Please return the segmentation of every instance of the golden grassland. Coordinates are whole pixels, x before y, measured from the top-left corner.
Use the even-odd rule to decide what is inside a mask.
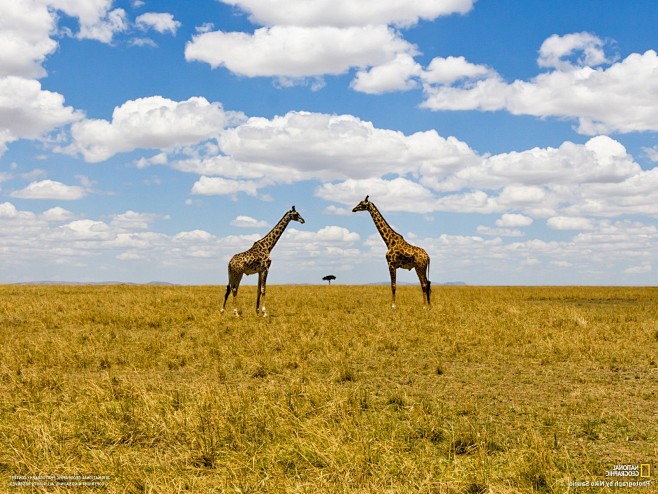
[[[388,286],[270,286],[267,301],[270,317],[258,318],[255,313],[255,287],[242,286],[239,297],[243,318],[218,313],[224,287],[78,286],[0,286],[0,492],[80,492],[88,487],[51,486],[47,483],[98,481],[105,492],[365,492],[490,493],[545,492],[578,492],[572,482],[600,480],[617,464],[652,463],[652,488],[656,488],[658,369],[658,290],[652,288],[538,287],[433,287],[433,308],[423,311],[419,287],[398,288],[398,310],[390,311]],[[21,480],[32,487],[16,487]]]

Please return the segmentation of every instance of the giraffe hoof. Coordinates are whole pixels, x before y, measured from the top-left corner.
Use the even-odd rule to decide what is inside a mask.
[[[391,305],[391,310],[395,310],[396,309],[396,305],[394,304]]]

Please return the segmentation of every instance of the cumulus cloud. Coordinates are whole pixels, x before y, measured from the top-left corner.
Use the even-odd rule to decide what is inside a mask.
[[[91,272],[89,268],[93,266],[93,281],[108,280],[103,273],[112,272],[112,279],[134,279],[134,262],[139,262],[142,269],[153,274],[153,279],[189,281],[195,279],[210,283],[225,279],[226,262],[234,254],[251,246],[261,235],[256,234],[223,236],[200,229],[187,230],[166,234],[154,230],[154,222],[161,217],[147,212],[129,211],[110,215],[108,219],[88,218],[74,218],[67,210],[53,208],[40,214],[20,210],[10,202],[0,203],[0,226],[4,234],[0,238],[0,257],[7,280],[34,281],[35,277],[25,279],[26,267],[39,263],[40,268],[38,276],[46,276],[50,273],[64,273],[65,279]],[[354,246],[360,239],[358,234],[340,226],[328,225],[316,231],[289,227],[276,247],[273,274],[288,272],[302,263],[304,276],[316,270],[343,269],[346,259],[358,258],[358,250]],[[270,218],[275,222],[280,216],[276,214]]]
[[[185,55],[187,60],[206,62],[214,68],[222,66],[235,73],[250,77],[264,76],[278,78],[281,85],[286,86],[311,78],[316,78],[313,88],[321,86],[316,79],[326,75],[342,74],[354,67],[360,71],[351,86],[356,90],[373,94],[410,89],[418,84],[416,77],[421,69],[411,58],[417,54],[416,47],[407,42],[396,28],[413,26],[421,19],[432,20],[440,16],[471,11],[475,0],[434,0],[392,1],[364,0],[356,3],[348,0],[322,0],[311,2],[296,0],[222,0],[249,13],[251,22],[265,26],[252,33],[212,31],[205,28],[186,45]]]
[[[50,34],[54,30],[55,18],[45,5],[34,4],[34,2],[20,1],[0,2],[0,47],[0,77],[11,75],[23,77],[41,77],[45,75],[45,71],[42,66],[45,58],[57,48],[57,42],[50,38]]]
[[[234,114],[225,112],[219,103],[210,103],[203,97],[193,97],[185,101],[178,102],[159,96],[154,96],[128,101],[113,110],[112,121],[97,119],[85,119],[72,125],[71,130],[73,141],[71,145],[58,149],[63,152],[81,153],[86,161],[91,162],[103,161],[118,153],[131,151],[138,148],[170,149],[180,146],[192,144],[217,136],[222,130],[227,122],[234,118]]]
[[[93,39],[105,43],[112,43],[115,34],[127,31],[129,24],[128,24],[126,12],[122,9],[114,9],[103,14],[90,21],[86,22],[81,19],[80,30],[77,37],[83,39]]]
[[[220,139],[220,146],[223,152],[237,161],[268,167],[267,176],[274,179],[317,179],[364,178],[393,173],[403,174],[417,170],[421,167],[438,171],[454,170],[475,156],[474,152],[464,143],[452,137],[444,138],[434,131],[418,132],[408,136],[398,131],[377,128],[371,123],[350,115],[332,115],[303,112],[292,112],[272,119],[252,118],[242,124],[223,133]]]
[[[79,19],[80,31],[75,35],[79,38],[95,39],[110,44],[115,33],[127,30],[126,12],[121,9],[111,10],[113,0],[13,0],[0,3],[0,70],[0,77],[11,75],[30,78],[43,77],[46,73],[42,65],[46,57],[55,51],[59,43],[52,38],[57,31],[58,15],[63,14]]]
[[[3,202],[5,203],[0,203],[0,218],[15,218],[18,214],[18,210],[13,204],[8,202]]]
[[[71,107],[65,105],[63,96],[58,93],[43,90],[39,81],[13,76],[0,78],[0,156],[4,153],[8,144],[19,139],[37,139],[56,128],[81,119],[83,115]]]
[[[575,144],[568,141],[556,148],[535,148],[524,151],[505,153],[484,157],[474,166],[465,167],[448,176],[442,174],[428,175],[422,182],[439,191],[459,190],[465,187],[490,188],[499,188],[512,183],[541,186],[551,184],[618,183],[641,172],[641,168],[627,152],[623,145],[611,138],[604,136],[596,136],[583,145]]]
[[[414,79],[421,73],[421,66],[408,54],[399,54],[392,60],[386,63],[373,67],[368,70],[360,70],[350,86],[357,91],[372,94],[379,94],[396,91],[406,91],[418,87],[418,82]]]
[[[157,279],[179,280],[186,283],[195,278],[210,283],[225,279],[225,262],[235,253],[244,250],[259,238],[258,234],[223,236],[199,229],[166,234],[154,230],[154,223],[159,216],[144,212],[128,211],[111,215],[108,219],[76,218],[65,210],[53,208],[40,214],[20,210],[10,202],[0,203],[0,258],[8,280],[29,281],[35,278],[25,278],[26,267],[39,263],[41,273],[65,273],[65,279],[88,272],[91,266],[95,267],[94,280],[101,281],[104,269],[120,279],[130,279],[136,261]],[[611,269],[623,274],[617,281],[621,283],[642,280],[649,282],[653,261],[658,254],[658,230],[656,226],[638,221],[600,219],[591,221],[590,228],[558,241],[548,241],[536,238],[518,239],[513,229],[503,228],[496,234],[495,229],[479,228],[479,235],[440,235],[414,238],[414,242],[426,248],[432,257],[432,265],[441,267],[434,280],[463,280],[475,283],[500,279],[500,283],[557,283],[573,280],[576,275],[592,283],[610,282],[609,273]],[[327,225],[316,231],[289,227],[274,252],[273,276],[302,265],[304,276],[295,280],[306,282],[332,271],[350,273],[358,263],[361,269],[371,264],[382,267],[383,243],[376,233],[365,239],[343,226]]]
[[[521,237],[525,235],[521,230],[508,228],[494,228],[483,225],[479,225],[476,229],[477,233],[484,235],[495,237]]]
[[[527,216],[521,214],[505,213],[496,221],[496,225],[500,227],[525,227],[530,225],[533,223],[533,219]]]
[[[43,212],[40,216],[40,218],[46,221],[51,222],[64,222],[71,221],[75,218],[75,214],[63,208],[59,207],[53,207]]]
[[[186,60],[205,62],[214,68],[224,66],[234,73],[250,77],[261,76],[291,78],[299,78],[346,73],[350,68],[379,65],[392,60],[399,54],[415,54],[415,47],[400,37],[396,31],[384,25],[368,25],[341,28],[330,26],[311,27],[297,26],[278,26],[259,28],[253,33],[212,31],[197,35],[186,45],[185,54]]]
[[[539,51],[538,65],[541,67],[554,68],[562,70],[567,70],[577,67],[581,67],[588,66],[592,67],[612,62],[605,54],[605,42],[593,34],[585,32],[578,33],[568,34],[563,36],[553,35],[546,39],[542,44]],[[571,61],[567,58],[575,54],[581,54],[577,60]]]
[[[114,216],[111,221],[112,226],[120,230],[130,230],[128,231],[145,230],[147,229],[158,219],[162,217],[159,215],[148,213],[142,213],[129,210],[125,212]]]
[[[0,2],[0,96],[0,156],[4,153],[8,144],[19,139],[41,139],[44,134],[82,118],[81,112],[65,106],[63,96],[55,92],[42,90],[41,85],[36,79],[47,75],[43,65],[47,57],[57,49],[59,43],[54,39],[54,35],[73,35],[68,29],[58,33],[58,19],[63,15],[71,16],[79,21],[80,30],[75,36],[79,38],[95,39],[107,43],[111,43],[115,33],[127,30],[126,13],[121,9],[111,9],[113,0],[17,0],[8,2]]]
[[[41,180],[43,181],[33,182],[23,189],[10,193],[11,197],[26,199],[75,200],[82,199],[87,193],[84,187],[67,185],[53,180]]]
[[[246,180],[233,180],[220,177],[210,177],[202,176],[192,187],[191,193],[198,195],[224,195],[235,196],[238,192],[243,192],[251,196],[256,196],[259,189],[265,185],[261,182]]]
[[[139,28],[145,31],[149,29],[152,29],[162,34],[167,34],[175,35],[177,30],[181,25],[181,22],[175,20],[172,14],[168,13],[163,13],[147,12],[137,17],[135,22]]]
[[[593,225],[592,221],[590,219],[582,217],[573,217],[555,216],[557,217],[552,217],[547,220],[547,224],[551,229],[560,230],[587,230],[592,229]]]
[[[495,73],[490,69],[482,65],[473,64],[469,62],[463,57],[458,57],[450,56],[445,58],[441,57],[434,58],[422,73],[422,79],[425,84],[430,84],[450,85],[458,81],[465,79],[478,79]]]
[[[263,25],[331,26],[341,27],[377,24],[393,24],[406,27],[413,25],[421,19],[432,20],[438,17],[457,13],[464,14],[472,9],[474,0],[394,0],[385,2],[378,0],[363,0],[356,2],[349,0],[318,0],[311,2],[300,0],[220,0],[223,2],[240,8],[250,13],[250,21]]]
[[[624,270],[625,273],[630,274],[641,274],[650,273],[652,270],[652,265],[648,263],[644,264],[630,267]]]
[[[203,156],[174,160],[168,164],[175,169],[204,176],[204,181],[194,186],[197,193],[213,190],[217,193],[230,194],[236,184],[230,180],[247,180],[236,189],[256,194],[256,189],[274,184],[293,183],[305,180],[338,180],[377,177],[390,173],[403,175],[421,170],[447,173],[477,158],[475,153],[464,143],[452,137],[444,138],[434,131],[418,132],[407,136],[401,132],[378,128],[351,115],[332,115],[303,112],[291,112],[271,119],[253,117],[221,134],[218,148]],[[146,166],[150,161],[145,159],[140,166]],[[223,177],[211,182],[210,177]]]
[[[558,147],[537,148],[494,155],[478,155],[464,143],[452,137],[445,138],[432,131],[409,134],[380,128],[350,115],[331,115],[303,112],[292,112],[271,119],[253,117],[223,132],[217,141],[218,145],[203,156],[168,161],[159,154],[158,161],[179,170],[200,175],[193,188],[193,194],[234,195],[243,192],[256,197],[263,187],[312,180],[324,182],[315,191],[319,197],[348,208],[367,194],[387,196],[388,209],[426,213],[437,211],[502,214],[496,227],[515,228],[530,225],[534,219],[556,217],[617,216],[623,214],[658,214],[658,170],[643,170],[621,143],[607,136],[593,137],[582,145],[566,141]],[[410,206],[414,199],[422,200],[422,206]],[[342,209],[326,210],[334,215]]]
[[[654,162],[658,162],[658,146],[655,146],[651,147],[643,147],[642,150],[649,159],[650,161]]]
[[[258,220],[249,216],[239,215],[229,223],[233,226],[241,228],[260,228],[267,227],[268,223],[263,220]]]
[[[517,80],[511,83],[505,82],[501,76],[491,71],[478,80],[470,80],[460,85],[426,84],[424,88],[427,97],[421,106],[433,110],[472,110],[493,111],[506,110],[513,114],[578,119],[577,132],[587,135],[595,135],[601,133],[651,131],[658,131],[658,104],[654,96],[658,88],[658,80],[655,76],[658,66],[658,56],[654,50],[649,50],[642,54],[634,53],[617,62],[613,62],[614,58],[606,56],[604,49],[605,43],[595,36],[585,33],[563,36],[552,36],[544,42],[540,51],[539,64],[553,70],[543,73],[528,81]]]
[[[434,211],[432,193],[419,184],[404,178],[399,177],[391,180],[376,178],[356,180],[350,179],[336,184],[327,182],[316,189],[316,196],[330,201],[355,205],[367,195],[370,195],[373,202],[377,203],[377,198],[386,198],[386,200],[377,206],[383,211],[402,211],[422,213]]]

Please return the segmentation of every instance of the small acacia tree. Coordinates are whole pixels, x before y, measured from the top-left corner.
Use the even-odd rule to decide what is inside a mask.
[[[322,278],[324,281],[328,281],[329,285],[331,284],[331,281],[336,279],[336,276],[332,275],[328,275]]]

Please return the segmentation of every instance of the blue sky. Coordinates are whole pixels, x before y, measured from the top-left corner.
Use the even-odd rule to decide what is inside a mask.
[[[269,283],[321,283],[324,275],[336,274],[338,283],[370,283],[388,280],[384,246],[368,214],[350,211],[367,193],[399,234],[429,251],[433,283],[654,285],[658,238],[658,39],[656,2],[501,0],[199,0],[193,2],[116,0],[20,0],[0,4],[0,277],[2,283],[38,281],[161,281],[189,284],[226,284],[226,261],[264,235],[293,204],[307,222],[291,224],[273,252]],[[415,274],[399,270],[398,282],[415,282]]]

